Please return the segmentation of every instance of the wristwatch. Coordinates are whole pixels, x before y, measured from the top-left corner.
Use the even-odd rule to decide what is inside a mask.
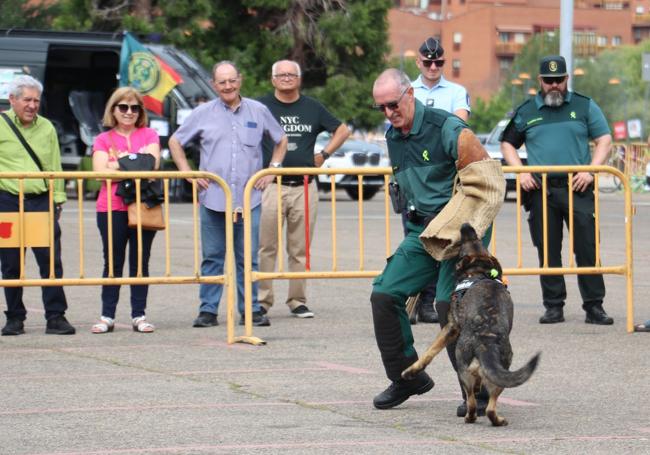
[[[322,155],[323,161],[327,160],[330,156],[330,154],[329,154],[323,150],[320,153],[321,157]]]
[[[280,168],[282,167],[282,163],[280,162],[271,162],[269,165],[270,168]]]

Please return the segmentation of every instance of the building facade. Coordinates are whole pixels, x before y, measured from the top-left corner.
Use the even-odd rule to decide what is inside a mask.
[[[398,0],[389,12],[389,37],[393,56],[413,56],[425,38],[431,35],[439,38],[445,51],[446,64],[445,77],[466,87],[473,98],[479,97],[488,99],[510,75],[513,61],[526,43],[535,33],[556,33],[560,25],[560,1],[553,0]],[[650,37],[650,0],[574,0],[574,58],[593,56],[605,49],[627,44],[633,44]]]

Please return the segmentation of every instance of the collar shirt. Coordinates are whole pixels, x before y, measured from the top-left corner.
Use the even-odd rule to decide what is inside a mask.
[[[386,133],[387,146],[393,169],[394,177],[406,199],[409,210],[415,209],[418,215],[427,216],[438,212],[446,205],[453,193],[453,185],[457,172],[455,163],[458,158],[457,145],[459,133],[468,126],[458,117],[442,110],[426,108],[416,99],[413,123],[410,131],[406,134],[391,126]]]
[[[23,126],[13,109],[6,112],[9,118],[16,126],[41,162],[44,171],[61,171],[61,157],[57,134],[51,122],[42,116],[37,116],[28,127]],[[9,172],[40,172],[38,166],[4,119],[0,118],[0,171]],[[43,179],[24,179],[24,194],[38,194],[45,193],[48,189]],[[66,197],[63,179],[54,180],[54,193],[53,197],[55,203],[62,203],[66,201]],[[17,180],[9,179],[0,179],[0,190],[19,195],[19,185]]]
[[[517,108],[514,116],[504,131],[501,138],[517,148],[525,143],[528,165],[582,165],[591,163],[591,156],[589,141],[610,133],[606,119],[598,105],[592,99],[569,90],[562,105],[555,107],[546,106],[540,93],[525,102]]]
[[[434,107],[452,113],[459,109],[464,109],[470,112],[469,100],[469,96],[465,88],[458,84],[448,81],[442,76],[436,85],[430,88],[425,85],[421,75],[412,83],[415,97],[426,107]]]
[[[278,144],[285,135],[284,131],[266,106],[254,100],[242,97],[240,105],[233,111],[219,99],[213,100],[196,107],[173,136],[184,146],[193,141],[197,141],[200,151],[200,165],[199,170],[213,173],[223,178],[230,188],[233,200],[233,209],[243,207],[244,189],[251,176],[262,169],[262,140],[265,135],[271,138],[274,144]],[[223,212],[226,208],[224,192],[218,184],[211,181],[208,189],[199,193],[199,202],[211,210]],[[261,191],[254,189],[251,198],[251,208],[257,207],[261,202]]]

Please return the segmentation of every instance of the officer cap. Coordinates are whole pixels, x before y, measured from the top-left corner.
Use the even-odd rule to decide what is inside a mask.
[[[548,56],[541,59],[540,64],[540,76],[544,77],[561,76],[567,76],[566,62],[563,56],[556,55]]]
[[[425,58],[431,60],[437,59],[441,58],[444,53],[444,50],[437,39],[430,37],[423,42],[419,49],[420,54]]]

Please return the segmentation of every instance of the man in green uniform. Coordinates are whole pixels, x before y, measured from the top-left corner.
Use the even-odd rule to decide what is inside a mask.
[[[536,96],[528,100],[516,109],[515,114],[503,133],[501,149],[504,157],[509,165],[522,166],[516,150],[525,143],[529,165],[601,165],[605,163],[611,147],[611,135],[605,118],[599,106],[591,99],[567,89],[568,76],[564,58],[560,56],[548,56],[541,59],[539,81],[541,89]],[[573,192],[574,248],[578,267],[595,266],[594,177],[590,172],[580,172],[573,175]],[[549,174],[547,179],[548,267],[562,267],[561,255],[563,231],[563,223],[569,224],[568,196],[568,178],[566,174]],[[605,287],[602,275],[578,275],[578,283],[586,316],[586,323],[605,325],[613,324],[613,319],[607,315],[602,306],[605,293]],[[538,251],[539,261],[542,266],[544,252],[541,177],[527,172],[520,175],[521,189],[529,193],[529,226],[533,243]],[[566,297],[565,281],[563,275],[541,275],[540,279],[545,313],[538,321],[543,324],[564,322],[563,309]],[[592,156],[589,147],[590,139],[595,144]]]
[[[431,219],[437,215],[451,199],[457,171],[458,141],[462,131],[470,133],[467,126],[460,118],[440,109],[428,108],[415,99],[409,78],[403,72],[392,68],[383,72],[374,83],[373,94],[376,109],[381,110],[392,125],[385,134],[395,179],[406,202],[408,217],[407,234],[379,276],[374,280],[371,301],[375,335],[387,376],[392,382],[388,388],[374,398],[374,406],[379,409],[387,409],[399,405],[412,395],[425,393],[435,385],[426,373],[422,372],[413,380],[401,379],[401,372],[419,358],[413,346],[413,338],[405,303],[408,296],[416,294],[428,284],[437,279],[438,300],[436,305],[442,326],[446,324],[451,294],[455,287],[454,274],[455,258],[439,262],[429,255],[418,238]],[[451,361],[455,367],[454,347],[448,347]]]
[[[11,108],[0,121],[0,171],[11,172],[38,172],[40,167],[45,171],[61,171],[61,162],[60,151],[56,132],[51,122],[38,114],[43,87],[41,83],[30,76],[17,76],[9,85],[9,99]],[[42,287],[42,295],[47,323],[45,333],[66,335],[75,333],[75,328],[69,324],[64,315],[67,308],[67,301],[62,287],[58,286]],[[7,304],[7,322],[1,333],[4,336],[24,334],[24,322],[27,312],[22,299],[23,291],[22,287],[5,287],[4,291]],[[24,212],[45,212],[49,210],[49,193],[44,179],[26,179],[24,183]],[[63,180],[55,180],[53,199],[58,208],[54,223],[54,276],[60,279],[63,275],[61,256],[61,231],[58,220],[61,205],[66,199]],[[19,186],[17,180],[7,179],[0,179],[0,212],[19,212]],[[18,279],[20,274],[20,248],[0,248],[0,260],[3,279]],[[32,249],[38,264],[41,278],[47,279],[50,275],[50,247],[36,247]],[[21,135],[34,152],[33,158],[23,145],[15,131]]]

